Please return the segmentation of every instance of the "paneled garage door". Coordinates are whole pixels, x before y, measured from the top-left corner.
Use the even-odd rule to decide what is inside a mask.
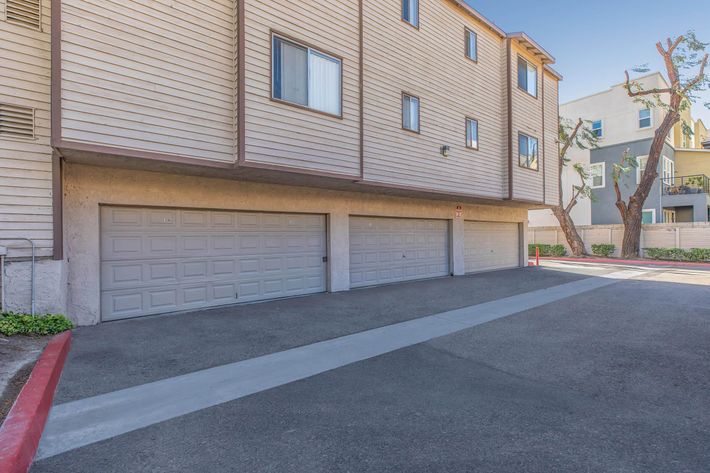
[[[322,292],[326,290],[326,244],[325,215],[261,213],[179,209],[101,207],[101,307],[103,320],[109,320],[289,296]]]
[[[464,227],[464,255],[465,269],[467,273],[516,267],[520,266],[520,246],[519,223],[483,222],[466,221]]]
[[[444,220],[437,220],[367,217],[350,217],[350,277],[351,287],[361,287],[417,279],[445,276],[449,275],[448,222]]]

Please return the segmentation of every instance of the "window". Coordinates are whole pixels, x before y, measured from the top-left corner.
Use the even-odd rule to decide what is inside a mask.
[[[663,212],[663,223],[676,223],[676,214],[675,210],[668,209],[664,209]]]
[[[662,177],[664,181],[664,184],[673,185],[673,181],[675,177],[675,165],[674,161],[663,155],[662,173]]]
[[[643,110],[639,110],[638,114],[639,122],[639,127],[640,129],[647,128],[651,127],[652,123],[651,118],[651,113],[650,109],[641,109]]]
[[[656,223],[656,210],[654,209],[644,209],[642,212],[642,224],[652,224]]]
[[[601,138],[603,135],[603,131],[602,122],[601,120],[597,120],[592,122],[592,132],[596,137]]]
[[[648,159],[647,155],[642,157],[637,157],[637,167],[636,172],[637,176],[637,184],[639,184],[644,171],[645,171],[646,165]]]
[[[7,0],[6,5],[6,20],[11,23],[35,29],[41,29],[41,0]]]
[[[473,149],[478,149],[478,121],[474,119],[470,118],[466,118],[466,147]]]
[[[34,109],[32,108],[0,103],[0,138],[26,139],[31,140],[35,138],[34,131]]]
[[[477,34],[467,28],[465,30],[466,47],[465,54],[466,52],[466,57],[472,60],[477,62],[478,57],[477,56]]]
[[[413,26],[419,28],[419,0],[402,0],[402,19]]]
[[[518,87],[534,97],[537,97],[537,68],[521,57],[519,55],[518,60]]]
[[[589,172],[590,187],[593,189],[605,187],[605,163],[595,163],[590,165]]]
[[[538,170],[538,139],[523,134],[519,134],[519,166],[534,170]]]
[[[272,53],[272,98],[336,116],[341,116],[341,60],[305,46],[300,45],[277,36],[273,36]]]
[[[406,94],[402,94],[402,127],[405,129],[410,131],[419,132],[419,116],[420,112],[419,105],[419,98]]]

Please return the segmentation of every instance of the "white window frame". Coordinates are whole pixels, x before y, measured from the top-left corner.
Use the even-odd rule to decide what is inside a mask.
[[[523,61],[526,65],[526,88],[523,88],[520,83],[520,72],[518,71],[516,79],[518,88],[527,94],[533,97],[538,98],[538,93],[539,83],[538,68],[523,56],[518,55],[517,63],[517,67],[520,68],[520,61]],[[531,71],[534,71],[535,83],[534,93],[530,93],[530,75]]]
[[[648,156],[644,156],[639,156],[636,158],[637,162],[636,173],[636,183],[640,185],[642,173],[641,166],[640,164],[641,160],[645,160],[646,164],[644,164],[644,171],[648,160]]]
[[[466,117],[465,121],[466,125],[466,149],[477,150],[479,149],[479,122],[476,118]],[[476,125],[475,129],[476,133],[475,134],[475,146],[471,145],[471,141],[469,134],[470,129],[469,124],[474,121]]]
[[[597,121],[599,124],[599,134],[596,136],[599,138],[603,138],[604,134],[604,130],[603,129],[604,127],[603,120],[599,119],[600,120],[593,120],[592,123],[592,132],[596,131],[595,130],[594,125]]]
[[[404,130],[419,134],[421,125],[421,99],[417,96],[410,94],[406,92],[402,92],[401,105],[401,125]],[[410,111],[410,124],[405,121],[405,101],[410,100],[410,109],[411,111],[411,103],[412,99],[416,101],[417,108],[416,121],[416,128],[411,127],[411,117],[413,117]]]
[[[640,109],[637,114],[637,121],[638,129],[643,130],[645,130],[653,127],[653,114],[651,109],[650,108],[646,108],[644,109]],[[649,115],[648,119],[649,121],[649,125],[647,126],[641,126],[641,112],[643,112],[644,111],[648,111]]]
[[[528,169],[536,172],[540,170],[540,156],[539,139],[525,133],[519,132],[518,135],[518,166],[524,169]],[[537,152],[535,162],[535,167],[531,167],[530,154],[526,155],[526,165],[521,164],[521,156],[522,158],[520,143],[520,138],[525,137],[527,140],[527,148],[529,153],[531,148],[530,143],[533,139],[535,143],[535,148]]]
[[[650,208],[652,209],[643,209],[642,212],[642,221],[643,219],[643,213],[647,212],[651,212],[652,214],[652,224],[653,224],[657,223],[656,216],[656,209],[654,208]]]
[[[401,19],[406,23],[418,29],[419,27],[419,17],[420,9],[419,0],[401,0]],[[405,18],[405,3],[410,3],[410,18]]]
[[[605,187],[605,162],[601,162],[597,163],[591,163],[589,167],[589,185],[590,189],[597,189]],[[592,171],[593,167],[601,167],[601,173],[602,183],[598,186],[594,186],[593,181],[594,177]]]
[[[343,118],[343,62],[341,58],[304,44],[283,35],[273,32],[271,42],[271,99],[277,102],[312,111],[338,118]],[[307,105],[281,98],[276,96],[275,55],[275,44],[277,40],[285,43],[289,43],[298,47],[306,50],[307,66],[306,99]],[[338,109],[337,113],[317,108],[310,105],[311,73],[311,55],[320,57],[333,62],[337,64],[339,74],[337,88],[338,98]]]
[[[675,177],[675,162],[666,156],[664,154],[663,158],[662,173],[662,178],[665,184],[667,180],[673,180]],[[674,184],[671,181],[670,185]]]
[[[474,62],[478,62],[478,36],[476,32],[469,28],[465,26],[465,54],[467,58]],[[473,51],[471,48],[471,38],[473,38]]]

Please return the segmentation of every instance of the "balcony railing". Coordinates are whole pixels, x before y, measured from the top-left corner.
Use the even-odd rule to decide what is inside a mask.
[[[702,174],[697,175],[684,176],[662,179],[663,195],[678,195],[701,194],[710,194],[710,178]]]

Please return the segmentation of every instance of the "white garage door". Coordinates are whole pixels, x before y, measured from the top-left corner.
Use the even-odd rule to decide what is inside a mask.
[[[103,320],[108,320],[320,292],[326,291],[326,242],[325,215],[315,215],[238,212],[180,209],[101,207],[101,307]]]
[[[350,217],[350,279],[351,287],[361,287],[410,280],[445,276],[449,275],[448,222],[444,220],[437,220],[367,217]]]
[[[464,227],[464,239],[465,269],[467,273],[517,267],[520,266],[520,244],[519,227],[518,223],[482,222],[466,221]]]

